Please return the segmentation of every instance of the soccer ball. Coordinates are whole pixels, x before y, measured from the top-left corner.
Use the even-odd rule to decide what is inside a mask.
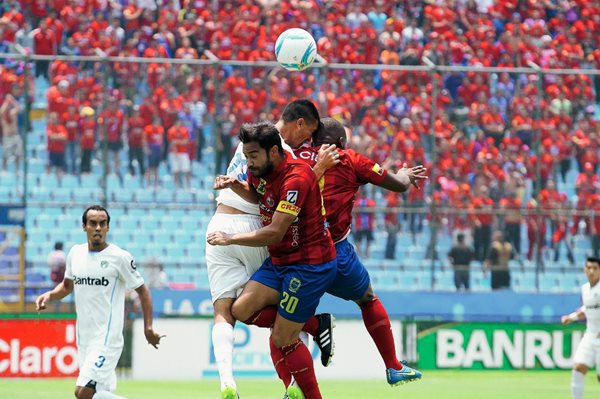
[[[307,68],[314,62],[317,52],[317,46],[315,41],[311,34],[304,30],[299,28],[291,28],[280,34],[276,41],[275,48],[275,55],[281,66],[290,71],[301,71]]]

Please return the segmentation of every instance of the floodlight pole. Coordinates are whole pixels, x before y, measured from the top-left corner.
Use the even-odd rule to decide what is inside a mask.
[[[430,122],[429,133],[431,137],[432,144],[431,149],[430,159],[432,167],[429,171],[430,205],[431,223],[430,227],[431,235],[427,250],[426,255],[430,256],[431,262],[431,288],[435,289],[435,262],[437,255],[436,247],[437,243],[437,235],[438,229],[436,217],[437,209],[434,197],[435,187],[435,167],[437,160],[437,149],[435,131],[435,123],[437,115],[437,99],[438,93],[437,76],[437,67],[428,57],[423,56],[421,61],[428,67],[430,72],[432,85]]]
[[[532,133],[535,135],[533,143],[537,161],[535,167],[535,177],[536,181],[535,188],[536,188],[535,193],[536,201],[535,214],[536,222],[540,222],[540,216],[541,210],[539,193],[542,189],[541,184],[541,131],[538,122],[535,126]],[[526,62],[530,68],[534,70],[537,76],[537,90],[534,119],[541,117],[541,105],[543,89],[543,85],[542,81],[543,77],[543,73],[542,68],[530,60]],[[541,255],[541,248],[546,237],[541,237],[540,227],[538,225],[535,238],[537,247],[535,260],[536,264],[536,290],[539,290],[539,285],[540,279],[539,275],[541,271],[543,271]],[[544,216],[542,223],[545,223],[546,214]]]
[[[28,146],[28,132],[30,128],[30,124],[29,120],[30,116],[30,102],[28,98],[30,86],[29,85],[28,65],[30,61],[30,58],[27,52],[20,44],[16,44],[15,48],[22,57],[25,64],[24,71],[24,91],[23,95],[25,104],[25,133],[22,135],[24,151],[25,156],[23,158],[23,190],[21,202],[24,207],[27,207],[28,187],[28,162],[26,158]]]
[[[102,142],[103,174],[101,181],[101,186],[102,192],[101,201],[103,206],[107,208],[108,198],[108,130],[106,121],[103,121],[102,130]],[[103,94],[101,106],[101,111],[99,109],[97,121],[99,118],[101,113],[106,109],[107,103],[108,81],[108,67],[109,67],[107,55],[105,52],[96,47],[95,51],[96,55],[102,58],[101,62],[104,70],[103,79]]]

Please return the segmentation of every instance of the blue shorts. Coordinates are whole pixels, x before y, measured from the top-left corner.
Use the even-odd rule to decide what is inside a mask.
[[[284,266],[274,266],[269,256],[263,263],[259,269],[252,275],[251,279],[276,290],[280,292],[280,301],[277,312],[284,318],[293,322],[302,323],[306,322],[310,317],[314,315],[321,298],[335,278],[337,269],[335,259],[327,263],[314,265],[303,264]]]
[[[337,260],[337,274],[335,280],[327,290],[327,293],[346,300],[357,300],[363,297],[370,283],[370,277],[365,267],[356,254],[353,245],[349,243],[346,238],[336,244]]]

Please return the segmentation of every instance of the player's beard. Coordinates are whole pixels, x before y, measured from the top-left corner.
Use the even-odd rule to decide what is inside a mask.
[[[274,165],[270,158],[270,157],[267,153],[267,158],[266,162],[262,167],[249,169],[253,176],[257,178],[261,178],[266,176],[270,174],[274,169]]]

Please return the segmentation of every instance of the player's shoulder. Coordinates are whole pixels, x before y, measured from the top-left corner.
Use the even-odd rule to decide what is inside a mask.
[[[133,257],[130,252],[122,248],[115,244],[111,243],[110,243],[106,250],[110,255],[120,258],[127,259],[133,259]]]
[[[86,253],[88,251],[88,247],[87,243],[83,243],[81,244],[76,244],[71,247],[69,251],[68,256],[72,256],[76,254]]]

